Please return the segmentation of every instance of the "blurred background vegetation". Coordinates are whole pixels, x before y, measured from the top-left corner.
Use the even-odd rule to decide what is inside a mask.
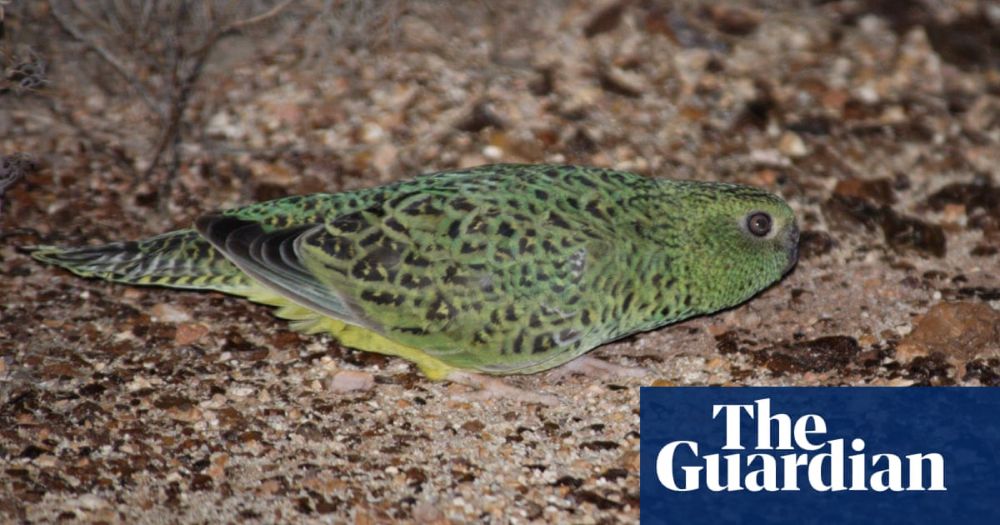
[[[73,191],[107,196],[110,216],[152,209],[161,222],[188,222],[208,194],[224,206],[297,193],[373,185],[431,170],[501,161],[595,164],[678,178],[720,178],[767,185],[796,183],[798,169],[831,179],[866,170],[836,160],[852,154],[843,142],[827,138],[902,118],[911,123],[959,115],[974,129],[988,129],[1000,80],[1000,10],[994,3],[881,0],[714,3],[694,0],[521,1],[345,0],[5,0],[0,58],[0,129],[6,130],[0,154],[31,153],[32,163],[8,161],[11,173],[36,165],[48,167],[37,183],[53,178]],[[86,229],[88,223],[57,220],[58,224]],[[882,146],[866,139],[869,152]],[[6,187],[24,177],[10,175]]]

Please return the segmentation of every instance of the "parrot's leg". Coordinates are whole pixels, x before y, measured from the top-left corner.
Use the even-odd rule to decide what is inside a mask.
[[[650,373],[649,369],[642,367],[634,367],[614,364],[591,356],[581,356],[549,372],[549,377],[553,379],[559,379],[572,374],[578,374],[592,376],[603,376],[634,377],[638,378],[646,376]]]
[[[499,379],[484,375],[461,370],[453,370],[446,376],[447,380],[478,389],[470,394],[465,394],[460,397],[466,400],[501,399],[510,399],[527,403],[534,403],[552,406],[559,405],[559,400],[555,396],[524,390],[510,385]]]

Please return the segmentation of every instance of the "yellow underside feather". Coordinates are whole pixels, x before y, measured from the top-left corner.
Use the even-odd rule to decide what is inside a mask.
[[[343,345],[355,349],[404,358],[416,364],[430,380],[443,380],[456,369],[418,349],[397,343],[371,330],[328,317],[297,304],[282,296],[257,284],[244,296],[251,301],[277,307],[275,314],[279,317],[289,320],[293,330],[309,334],[330,333]]]

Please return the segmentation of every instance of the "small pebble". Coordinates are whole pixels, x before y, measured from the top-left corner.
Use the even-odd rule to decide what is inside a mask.
[[[193,343],[197,341],[207,334],[209,330],[205,325],[198,323],[184,323],[178,325],[175,333],[174,342],[179,346],[185,346]]]
[[[785,132],[782,136],[779,142],[779,151],[785,155],[792,158],[801,157],[807,155],[809,151],[804,142],[799,135],[793,132]]]
[[[493,145],[490,145],[483,148],[482,153],[483,156],[490,160],[498,160],[502,158],[504,153],[503,150],[498,147]]]
[[[169,323],[183,323],[191,321],[191,315],[186,311],[176,306],[165,303],[158,303],[152,307],[151,312],[153,318],[158,321]]]
[[[107,506],[108,504],[104,499],[92,494],[86,494],[77,498],[76,502],[79,507],[85,510],[93,511]]]
[[[337,392],[341,392],[362,391],[371,389],[375,383],[373,375],[369,373],[365,372],[350,370],[341,370],[335,374],[328,384],[328,389]]]
[[[441,524],[448,523],[444,514],[437,506],[429,502],[419,502],[413,509],[413,518],[416,523],[425,524]]]

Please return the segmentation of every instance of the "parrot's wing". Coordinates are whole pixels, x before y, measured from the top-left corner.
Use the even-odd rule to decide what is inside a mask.
[[[608,335],[596,331],[609,311],[596,303],[609,300],[595,287],[614,275],[612,242],[626,245],[607,216],[600,213],[601,197],[588,188],[561,188],[532,176],[455,176],[426,179],[417,187],[400,186],[364,208],[326,215],[325,221],[280,227],[230,213],[205,216],[197,221],[198,231],[233,263],[256,280],[294,302],[335,319],[367,329],[403,345],[423,351],[453,367],[497,373],[531,372],[554,367],[595,346]]]
[[[123,283],[193,289],[208,289],[244,296],[255,293],[254,283],[195,230],[183,229],[136,241],[115,242],[99,246],[69,247],[41,246],[30,248],[34,258],[63,267],[81,276],[96,277]],[[346,194],[316,194],[283,198],[227,211],[225,215],[257,224],[264,232],[303,225],[315,225],[323,221],[323,217],[347,213],[368,207],[381,200],[387,189],[375,188]]]
[[[295,246],[304,233],[323,228],[321,224],[302,224],[285,228],[274,228],[267,232],[260,222],[223,214],[210,214],[200,218],[195,222],[199,233],[241,270],[265,286],[301,305],[336,319],[353,324],[364,326],[337,292],[320,281],[303,266]]]
[[[591,266],[604,264],[611,256],[608,232],[594,232],[595,222],[559,205],[556,195],[516,208],[510,203],[535,192],[521,188],[482,188],[460,184],[400,195],[367,209],[337,217],[321,226],[300,232],[294,244],[298,282],[311,281],[314,289],[325,290],[339,308],[347,307],[366,326],[391,339],[422,350],[452,366],[501,373],[537,371],[555,366],[594,346],[597,337],[591,337],[597,323],[593,292],[587,294],[581,286]],[[317,279],[327,288],[315,286]]]

